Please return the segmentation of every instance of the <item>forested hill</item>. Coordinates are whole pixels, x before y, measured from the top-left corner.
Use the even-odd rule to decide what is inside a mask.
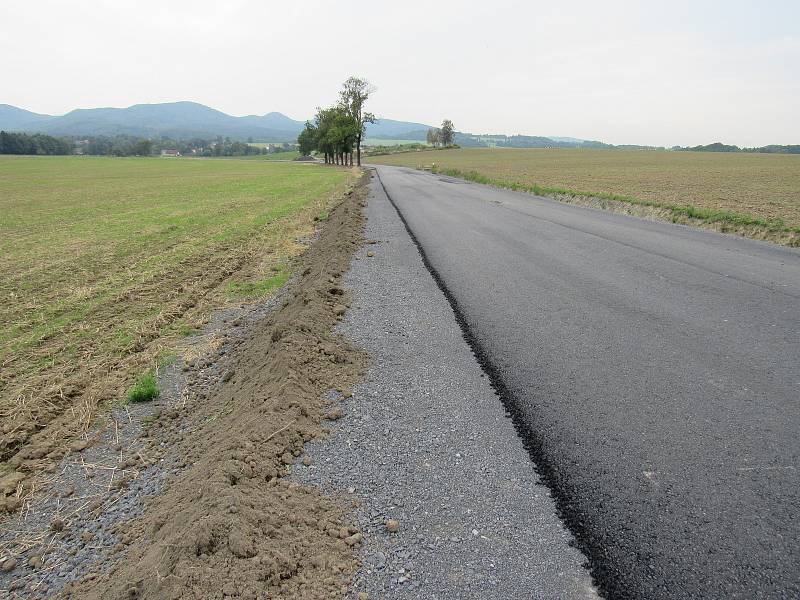
[[[124,135],[140,137],[167,137],[176,139],[226,137],[233,139],[276,142],[294,142],[305,124],[304,120],[295,120],[278,112],[236,117],[195,102],[176,102],[170,103],[134,105],[126,108],[109,108],[77,109],[61,116],[43,115],[5,104],[0,104],[0,130],[31,133],[43,133],[62,136],[107,136]],[[422,124],[381,118],[378,123],[368,125],[367,135],[373,137],[397,138],[410,131],[419,130],[426,131],[429,126]]]

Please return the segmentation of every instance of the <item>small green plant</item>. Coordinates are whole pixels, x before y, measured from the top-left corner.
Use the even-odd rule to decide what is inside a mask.
[[[190,326],[186,324],[182,324],[177,327],[177,332],[182,336],[187,337],[195,335],[200,333],[200,329],[195,328]]]
[[[154,372],[150,371],[140,377],[132,389],[128,393],[127,398],[129,402],[144,402],[152,400],[156,398],[160,395]]]
[[[176,353],[170,350],[162,349],[157,353],[156,357],[158,368],[161,369],[165,368],[177,362],[178,357]]]
[[[329,217],[329,212],[325,211],[321,211],[316,218],[317,221],[327,221]]]
[[[230,294],[237,297],[244,297],[248,298],[265,296],[287,283],[291,276],[291,271],[285,265],[279,265],[272,268],[272,274],[262,279],[256,281],[230,282],[228,290]]]

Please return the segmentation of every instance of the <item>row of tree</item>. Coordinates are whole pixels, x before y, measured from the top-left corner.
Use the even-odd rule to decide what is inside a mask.
[[[711,144],[688,147],[673,146],[671,150],[684,151],[707,152],[766,153],[800,154],[800,145],[770,145],[759,147],[753,147],[751,148],[725,144],[719,142]]]
[[[332,107],[318,110],[313,123],[308,121],[297,139],[301,155],[308,155],[315,151],[322,154],[326,163],[345,165],[353,165],[353,154],[355,150],[357,166],[361,166],[361,146],[367,123],[374,123],[376,119],[373,114],[365,111],[365,103],[376,89],[365,79],[351,77],[343,84],[338,103]]]
[[[240,141],[234,141],[227,137],[219,136],[215,139],[194,138],[187,140],[177,140],[169,138],[145,139],[132,136],[119,135],[111,137],[107,136],[99,136],[77,141],[76,151],[83,154],[109,156],[150,156],[154,154],[160,154],[162,150],[175,150],[183,155],[210,157],[245,156],[271,153],[283,148],[272,146],[268,148],[256,146]],[[291,146],[285,149],[290,150]]]
[[[453,145],[455,141],[455,129],[451,120],[444,119],[440,128],[434,128],[428,129],[426,139],[427,143],[434,146],[448,147]]]
[[[112,136],[94,136],[80,139],[60,138],[40,134],[11,133],[3,131],[0,134],[0,154],[35,155],[58,155],[79,154],[103,156],[148,156],[160,154],[162,150],[175,150],[183,155],[212,157],[247,156],[294,150],[293,144],[262,146],[257,146],[220,136],[215,139],[196,138],[188,140],[176,140],[168,138],[150,139],[124,135]]]
[[[42,134],[36,134],[32,135],[21,133],[11,133],[0,130],[0,154],[29,155],[64,155],[72,153],[72,143],[68,140],[54,137]]]

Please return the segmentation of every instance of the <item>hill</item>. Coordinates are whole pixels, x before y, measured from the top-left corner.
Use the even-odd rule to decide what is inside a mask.
[[[263,116],[234,117],[198,103],[190,102],[175,102],[158,104],[139,104],[124,108],[109,108],[77,109],[61,116],[38,115],[12,107],[0,113],[0,129],[71,136],[126,135],[145,137],[164,137],[180,138],[226,136],[236,139],[256,138],[267,141],[293,141],[303,124],[273,112]]]
[[[5,104],[0,106],[0,130],[78,137],[125,135],[150,138],[165,137],[176,139],[227,137],[239,141],[250,140],[264,142],[294,142],[306,121],[293,119],[279,112],[236,117],[196,102],[182,101],[156,104],[139,104],[124,108],[105,108],[77,109],[60,116],[43,115]],[[575,139],[526,136],[482,135],[457,133],[456,142],[466,146],[550,147],[567,147],[586,146],[587,142]],[[425,141],[427,130],[432,126],[421,123],[379,118],[376,123],[367,125],[366,136],[373,139]]]
[[[8,131],[22,131],[36,124],[54,118],[50,116],[36,113],[5,104],[0,104],[0,129]]]
[[[306,121],[295,120],[279,112],[271,112],[264,115],[232,116],[199,103],[183,101],[179,102],[152,104],[139,104],[124,108],[105,108],[77,109],[60,116],[43,115],[5,104],[0,105],[0,130],[68,136],[128,135],[142,137],[166,137],[182,139],[195,137],[208,138],[220,135],[239,140],[252,139],[258,141],[283,142],[295,141]],[[424,138],[428,125],[381,118],[378,123],[368,125],[367,134],[372,137],[394,138],[403,137],[405,133],[415,130]]]

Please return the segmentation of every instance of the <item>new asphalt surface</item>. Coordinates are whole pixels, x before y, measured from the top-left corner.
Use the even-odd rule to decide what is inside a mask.
[[[452,305],[465,335],[508,409],[538,469],[554,496],[561,516],[590,560],[592,573],[606,598],[800,598],[800,438],[800,252],[741,238],[575,206],[408,169],[377,167],[382,185],[421,249],[425,262]]]
[[[353,598],[364,592],[375,600],[598,600],[582,554],[570,545],[573,538],[556,515],[554,500],[540,481],[500,401],[464,339],[450,306],[424,265],[418,251],[376,179],[372,180],[366,235],[372,242],[360,250],[343,282],[352,295],[352,305],[337,330],[370,353],[373,361],[365,380],[353,389],[351,397],[340,399],[343,417],[331,423],[332,436],[306,445],[310,465],[299,459],[293,471],[295,479],[322,487],[328,493],[357,501],[358,528],[363,535],[362,566],[355,578]],[[389,518],[398,522],[395,533],[386,528]]]

